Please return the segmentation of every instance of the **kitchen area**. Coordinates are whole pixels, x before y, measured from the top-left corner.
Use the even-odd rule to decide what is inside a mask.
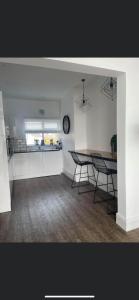
[[[39,241],[87,241],[95,238],[93,235],[93,228],[98,218],[95,214],[100,205],[100,214],[104,224],[107,219],[107,215],[105,209],[99,204],[94,207],[93,198],[94,193],[79,195],[76,189],[71,188],[75,167],[75,163],[70,154],[70,151],[88,155],[87,151],[92,154],[92,149],[98,152],[109,153],[117,152],[116,119],[116,98],[115,94],[106,96],[106,90],[103,85],[107,88],[111,84],[116,84],[116,80],[112,78],[108,78],[94,75],[84,74],[85,79],[82,78],[83,74],[57,70],[52,70],[43,68],[22,66],[14,64],[0,64],[0,89],[2,93],[3,127],[3,136],[6,147],[4,153],[5,164],[7,159],[8,166],[7,177],[9,181],[10,193],[10,204],[2,210],[7,214],[8,222],[12,222],[13,232],[17,231],[16,224],[18,218],[19,233],[14,238],[12,233],[3,238],[8,241],[14,239],[18,241]],[[99,180],[99,184],[105,182],[105,174],[100,174]],[[79,228],[82,228],[83,235],[78,233],[78,229],[74,224],[78,222],[80,224]],[[112,167],[117,161],[107,159],[107,156],[104,157]],[[117,179],[117,175],[115,171],[114,178],[114,188],[116,191]],[[115,220],[110,216],[109,222],[115,227]],[[84,217],[89,224],[84,229],[83,222]],[[116,144],[111,144],[112,138],[116,139]],[[89,237],[86,236],[86,230],[89,230]],[[88,208],[83,207],[84,200]],[[0,235],[0,241],[3,234],[1,230]],[[97,197],[100,201],[99,194],[97,193]],[[32,222],[30,230],[29,227],[30,222]],[[92,182],[89,183],[92,188]],[[92,226],[92,229],[86,229]],[[91,168],[88,172],[92,172]],[[76,181],[78,184],[78,176]],[[71,229],[75,226],[75,230]],[[105,185],[104,192],[106,192]],[[100,223],[101,230],[103,230]],[[30,236],[28,235],[31,230]]]
[[[48,176],[61,174],[62,170],[62,145],[60,137],[60,120],[55,118],[56,119],[52,119],[45,118],[45,106],[48,112],[48,108],[53,110],[52,106],[56,105],[55,106],[55,116],[58,115],[59,103],[55,103],[47,101],[39,101],[40,107],[37,112],[36,108],[37,100],[26,100],[8,99],[4,104],[5,129],[6,135],[7,154],[8,160],[9,169],[10,187],[12,194],[13,181],[16,180],[32,178],[44,176]],[[26,117],[28,115],[34,118],[24,118],[24,113]],[[24,104],[24,111],[21,109],[20,111],[20,105],[23,106]],[[10,116],[8,113],[10,108]],[[32,108],[30,113],[29,108]],[[22,104],[20,103],[22,100]]]
[[[53,140],[53,138],[49,139],[49,135],[57,137],[57,133],[51,134],[48,133],[47,144],[45,143],[44,139],[39,140],[35,137],[30,141],[23,139],[11,137],[8,134],[6,138],[7,143],[7,147],[9,166],[9,170],[11,186],[12,188],[12,179],[15,180],[31,178],[61,174],[62,170],[62,146],[60,140]],[[32,133],[27,133],[28,136],[30,134],[35,136],[36,132],[35,134],[32,130]]]

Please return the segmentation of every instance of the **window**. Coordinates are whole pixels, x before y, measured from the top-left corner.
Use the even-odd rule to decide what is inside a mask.
[[[41,145],[41,140],[42,142],[43,137],[42,133],[26,133],[26,144],[29,145],[36,145],[34,144],[38,145]]]
[[[58,121],[44,121],[43,126],[44,126],[44,130],[46,130],[50,132],[55,132],[59,131],[59,126]]]
[[[50,145],[51,143],[56,144],[59,139],[59,135],[56,133],[46,133],[48,134],[44,133],[44,144],[46,145]]]
[[[25,121],[25,131],[42,131],[43,127],[42,121],[37,121],[27,120],[29,121]]]
[[[41,144],[43,141],[45,145],[56,144],[57,140],[59,140],[59,134],[58,134],[60,130],[60,121],[56,119],[57,120],[47,119],[25,119],[24,122],[25,131],[26,141],[27,145],[41,145]]]

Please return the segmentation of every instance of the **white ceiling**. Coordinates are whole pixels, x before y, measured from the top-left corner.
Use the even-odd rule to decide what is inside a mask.
[[[66,93],[71,89],[75,87],[79,87],[82,86],[81,79],[84,78],[86,79],[86,86],[91,84],[99,76],[72,72],[50,69],[48,69],[41,67],[26,66],[14,64],[6,63],[0,63],[0,88],[5,96],[9,97],[37,99],[59,99],[63,98]]]

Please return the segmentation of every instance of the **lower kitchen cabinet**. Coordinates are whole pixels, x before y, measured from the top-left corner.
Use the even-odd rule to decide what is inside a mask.
[[[46,153],[48,152],[43,152],[42,155],[42,167],[44,176],[49,176],[54,175],[61,174],[63,168],[62,163],[62,151],[49,151],[51,152]]]
[[[14,180],[38,177],[56,175],[61,174],[63,168],[62,161],[62,150],[58,151],[54,151],[38,152],[22,153],[18,153],[14,154],[13,159],[13,174]]]

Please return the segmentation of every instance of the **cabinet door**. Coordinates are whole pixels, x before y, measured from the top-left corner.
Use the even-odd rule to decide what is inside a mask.
[[[44,176],[56,175],[61,174],[62,170],[62,151],[51,151],[49,152],[44,152],[43,155],[43,164]]]
[[[20,179],[29,178],[27,177],[29,174],[29,158],[27,153],[23,154],[21,153],[17,153],[19,154],[14,154],[13,161],[13,171],[14,179]]]
[[[29,174],[32,178],[34,177],[38,177],[43,176],[43,169],[42,154],[41,152],[37,152],[35,153],[28,153],[29,157],[28,159],[29,163]]]

